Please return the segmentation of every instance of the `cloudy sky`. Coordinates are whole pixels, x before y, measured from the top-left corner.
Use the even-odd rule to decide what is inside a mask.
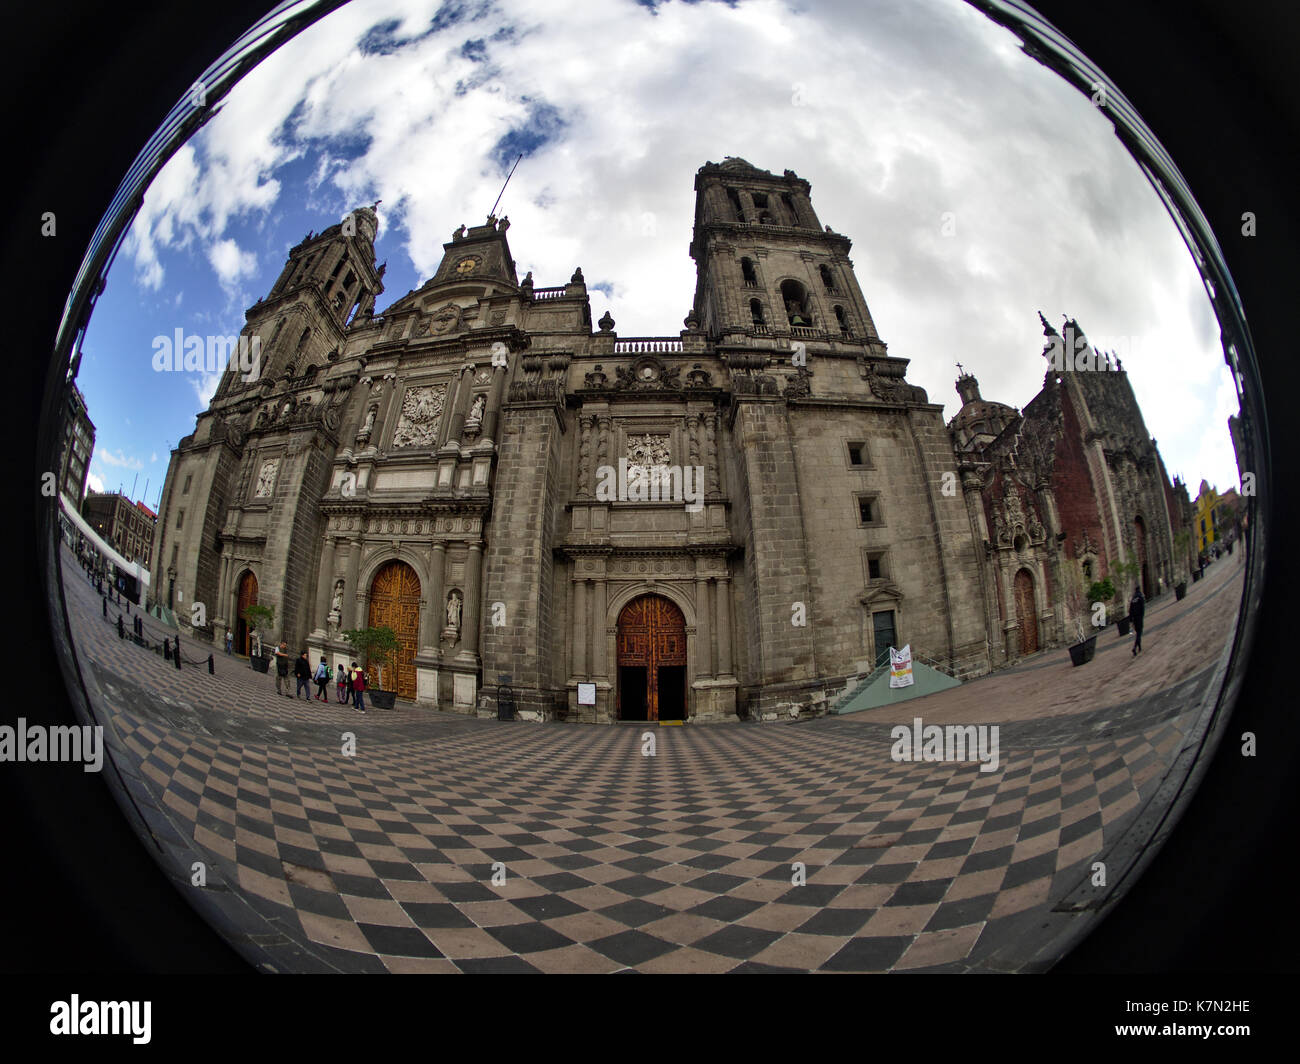
[[[808,179],[821,222],[852,238],[856,275],[890,354],[911,359],[909,375],[953,416],[957,360],[979,377],[983,396],[1023,407],[1042,385],[1040,308],[1054,324],[1075,316],[1094,342],[1118,349],[1169,471],[1225,489],[1238,481],[1225,421],[1237,406],[1202,283],[1170,219],[1098,108],[1019,50],[1019,41],[958,0],[549,0],[356,0],[298,36],[234,88],[216,117],[172,159],[148,191],[89,327],[79,381],[98,431],[91,486],[127,490],[155,505],[171,447],[188,432],[216,385],[216,376],[153,372],[153,337],[238,333],[246,307],[269,291],[293,244],[357,206],[381,200],[378,257],[389,262],[379,312],[431,275],[454,228],[483,222],[516,155],[525,155],[502,201],[520,274],[531,269],[539,286],[562,284],[580,264],[592,291],[593,321],[608,308],[622,336],[677,335],[692,300],[695,266],[689,257],[696,169],[730,155]]]

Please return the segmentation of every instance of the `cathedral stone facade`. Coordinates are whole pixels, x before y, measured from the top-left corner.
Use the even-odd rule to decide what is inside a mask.
[[[152,594],[209,638],[233,628],[241,653],[251,648],[244,611],[255,603],[275,608],[274,636],[336,663],[353,658],[342,631],[387,624],[401,645],[381,684],[401,697],[444,710],[492,715],[506,687],[516,710],[595,722],[753,717],[815,703],[901,646],[963,679],[1007,661],[1008,617],[1036,624],[1040,644],[1061,638],[1050,588],[1061,581],[1061,516],[1041,493],[1014,506],[999,485],[998,442],[1021,416],[1007,408],[999,429],[944,425],[941,407],[906,380],[907,360],[889,355],[853,273],[849,240],[817,219],[807,181],[731,159],[698,171],[692,254],[698,283],[683,329],[673,336],[620,337],[609,314],[594,324],[581,268],[564,284],[544,287],[516,274],[504,217],[454,232],[435,276],[376,315],[385,269],[374,264],[375,211],[366,207],[294,248],[271,293],[248,311],[245,334],[262,342],[260,374],[228,371],[194,431],[172,452],[155,539]],[[1032,553],[1038,581],[1032,621],[1016,615],[1007,588],[1013,566],[999,557],[1008,536],[1011,550]],[[1085,525],[1101,565],[1127,533],[1101,519]],[[1090,477],[1110,458],[1104,448],[1081,458]],[[1150,458],[1140,445],[1130,463],[1140,474]]]

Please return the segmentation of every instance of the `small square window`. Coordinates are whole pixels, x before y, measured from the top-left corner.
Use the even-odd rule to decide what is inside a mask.
[[[869,579],[874,580],[879,580],[884,578],[883,555],[874,555],[868,557],[868,571]]]
[[[861,441],[849,441],[847,444],[848,458],[850,467],[859,468],[865,468],[869,466],[867,450],[865,442]]]
[[[858,495],[856,499],[859,524],[863,526],[870,526],[882,524],[878,497],[874,495]]]

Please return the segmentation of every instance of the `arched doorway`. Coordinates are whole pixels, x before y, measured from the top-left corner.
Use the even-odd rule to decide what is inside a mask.
[[[235,628],[235,644],[240,654],[251,655],[251,629],[246,617],[247,607],[257,604],[258,592],[258,583],[254,573],[246,570],[239,580]]]
[[[1149,567],[1147,553],[1147,535],[1144,520],[1139,516],[1134,519],[1137,560],[1139,567],[1139,575],[1144,597],[1150,598],[1152,594]],[[1130,594],[1126,588],[1124,594]]]
[[[400,698],[414,700],[416,693],[416,672],[413,662],[419,637],[420,584],[417,575],[409,565],[393,560],[382,567],[374,578],[371,588],[368,625],[372,627],[388,626],[396,635],[400,647],[383,670],[381,689],[394,691]]]
[[[1022,568],[1015,576],[1013,586],[1016,616],[1020,634],[1019,639],[1019,654],[1023,656],[1038,651],[1038,630],[1033,575],[1026,569]]]
[[[686,689],[686,642],[685,619],[680,609],[668,599],[651,593],[635,599],[620,611],[617,629],[618,715],[620,720],[685,720],[687,712]]]

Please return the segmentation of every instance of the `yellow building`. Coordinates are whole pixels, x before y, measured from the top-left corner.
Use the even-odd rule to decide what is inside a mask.
[[[1205,552],[1219,539],[1220,497],[1216,490],[1208,485],[1206,481],[1202,479],[1195,503],[1193,526],[1198,552]]]

